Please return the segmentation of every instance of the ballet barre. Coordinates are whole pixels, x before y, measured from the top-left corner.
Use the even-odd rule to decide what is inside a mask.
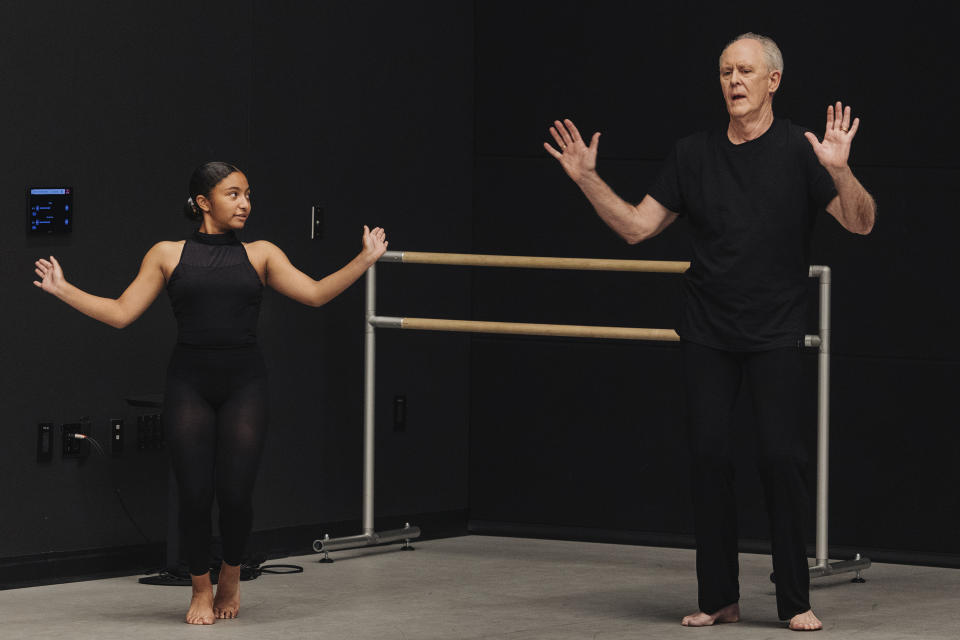
[[[403,540],[404,549],[410,548],[410,540],[419,537],[420,529],[407,523],[404,528],[378,533],[374,529],[374,449],[375,329],[394,329],[608,339],[678,342],[680,338],[674,329],[548,324],[376,316],[376,269],[374,264],[366,274],[364,398],[363,403],[364,445],[363,534],[338,538],[324,537],[313,542],[314,551],[325,554],[323,561],[330,561],[328,551],[361,547]],[[829,398],[830,353],[830,305],[831,271],[828,266],[811,265],[808,275],[819,280],[819,333],[804,336],[804,346],[818,349],[818,412],[816,542],[816,564],[809,569],[811,578],[856,571],[855,582],[862,582],[861,571],[870,567],[872,561],[857,554],[853,560],[830,562],[828,552]],[[689,268],[689,261],[624,260],[395,251],[387,251],[378,262],[390,263],[509,268],[582,270],[681,274]]]

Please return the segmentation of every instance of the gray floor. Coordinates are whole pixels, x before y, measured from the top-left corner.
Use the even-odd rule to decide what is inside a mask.
[[[0,591],[0,638],[114,639],[193,638],[324,638],[357,640],[430,639],[607,639],[672,638],[749,639],[794,637],[776,618],[768,556],[741,555],[743,622],[706,629],[681,628],[679,619],[696,607],[693,551],[630,546],[473,536],[417,543],[415,552],[398,552],[395,547],[337,552],[334,564],[318,564],[316,555],[283,560],[306,567],[302,575],[266,575],[242,585],[241,617],[200,628],[181,623],[189,596],[188,587],[142,586],[132,577]],[[867,638],[874,640],[909,638],[960,638],[955,612],[960,601],[960,570],[876,564],[865,573],[866,584],[849,584],[849,575],[814,580],[811,603],[826,625],[816,638]]]

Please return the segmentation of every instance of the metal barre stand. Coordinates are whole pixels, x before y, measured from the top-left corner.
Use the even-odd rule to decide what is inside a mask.
[[[370,546],[403,540],[403,549],[411,549],[409,541],[420,536],[420,529],[407,523],[405,528],[376,533],[373,526],[375,352],[375,328],[379,328],[604,338],[679,341],[679,336],[673,330],[563,325],[539,325],[520,323],[447,320],[375,316],[376,287],[375,266],[371,266],[366,275],[364,420],[364,463],[363,534],[338,538],[325,537],[314,541],[313,549],[324,554],[323,562],[331,562],[328,551]],[[828,556],[829,401],[831,271],[829,266],[810,265],[809,276],[819,278],[819,335],[804,335],[804,346],[818,348],[818,415],[816,564],[809,568],[811,579],[849,572],[856,572],[852,582],[864,582],[861,572],[871,566],[871,560],[858,554],[851,560],[830,562]],[[685,262],[532,257],[387,251],[379,261],[384,262],[472,266],[681,273],[690,266]]]
[[[365,343],[364,350],[364,388],[363,409],[364,431],[364,465],[362,534],[331,539],[328,534],[312,543],[314,551],[325,555],[319,562],[328,563],[334,562],[327,553],[331,551],[372,546],[403,540],[402,550],[413,550],[409,540],[420,537],[420,528],[406,523],[404,528],[376,533],[374,526],[374,464],[375,440],[374,417],[375,375],[375,327],[371,320],[375,317],[376,294],[375,265],[369,268],[366,275]]]
[[[831,312],[831,270],[829,266],[810,265],[809,277],[817,277],[819,281],[819,336],[805,336],[805,346],[818,347],[818,434],[817,457],[817,504],[816,527],[816,564],[809,569],[811,578],[824,577],[840,573],[855,572],[855,576],[851,581],[857,583],[864,582],[860,572],[871,566],[871,560],[858,554],[851,560],[830,563],[828,554],[829,448],[829,411]]]

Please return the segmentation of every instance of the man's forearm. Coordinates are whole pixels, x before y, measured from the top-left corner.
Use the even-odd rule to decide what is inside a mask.
[[[874,199],[866,190],[855,176],[849,166],[844,169],[830,172],[837,190],[844,227],[850,231],[861,234],[869,234],[873,227],[876,215],[876,205]]]
[[[633,244],[644,239],[648,236],[643,230],[642,221],[635,206],[630,204],[618,196],[607,183],[606,184],[595,171],[588,174],[576,182],[603,221],[627,242]]]

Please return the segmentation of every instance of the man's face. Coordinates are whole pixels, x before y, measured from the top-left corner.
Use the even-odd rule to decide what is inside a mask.
[[[728,111],[732,118],[739,118],[760,112],[768,102],[772,102],[772,96],[779,84],[781,72],[768,69],[764,56],[761,43],[752,39],[742,39],[733,43],[723,52],[720,62],[720,83]]]

